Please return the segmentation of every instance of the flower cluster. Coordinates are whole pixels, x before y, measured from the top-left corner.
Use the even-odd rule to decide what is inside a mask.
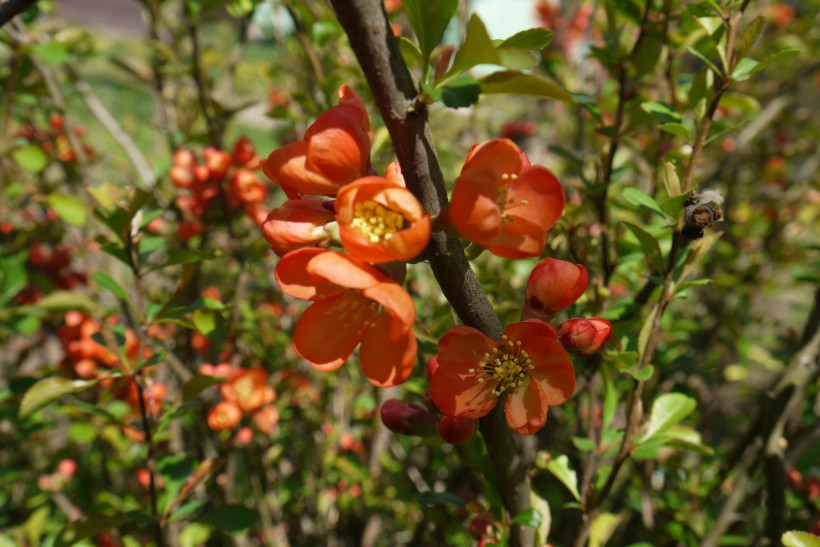
[[[268,191],[266,185],[253,171],[259,167],[260,160],[249,140],[241,136],[235,144],[232,153],[211,147],[204,149],[202,164],[191,150],[181,148],[175,152],[172,159],[172,166],[169,173],[171,181],[177,188],[185,191],[175,198],[176,204],[183,213],[184,219],[178,226],[178,237],[184,241],[201,234],[204,230],[206,216],[214,200],[222,198],[227,200],[227,206],[234,209],[241,208],[259,224],[264,219],[265,211],[263,203]]]
[[[282,257],[274,270],[277,281],[284,294],[314,302],[301,317],[294,332],[294,346],[298,354],[306,359],[318,370],[329,371],[340,367],[360,344],[360,365],[366,377],[375,385],[390,386],[404,382],[409,376],[415,362],[417,346],[412,330],[416,310],[411,298],[396,280],[375,265],[407,261],[419,255],[427,245],[431,231],[431,217],[406,187],[397,164],[389,166],[384,177],[374,175],[370,160],[371,135],[369,117],[361,99],[350,87],[342,86],[339,92],[339,104],[320,115],[300,140],[273,151],[261,165],[265,174],[283,190],[289,199],[279,207],[271,211],[262,225],[262,233],[276,254]],[[333,232],[346,252],[325,250],[333,241]],[[346,328],[339,328],[338,320],[344,320]]]
[[[207,363],[200,366],[200,373],[207,376],[224,377],[225,379],[220,385],[221,401],[210,410],[207,417],[207,423],[212,430],[219,431],[232,429],[240,423],[243,413],[249,415],[258,431],[266,435],[270,435],[279,421],[279,412],[272,403],[276,400],[276,392],[268,383],[268,375],[264,368],[256,367],[245,369],[237,369],[226,363],[214,365]]]
[[[58,114],[52,114],[49,118],[49,129],[42,129],[30,124],[22,125],[18,135],[30,142],[39,144],[45,154],[49,156],[55,156],[60,161],[68,164],[77,163],[77,155],[67,134],[63,117]],[[85,129],[82,125],[76,125],[71,129],[83,150],[83,154],[89,159],[93,159],[96,151],[84,141]]]

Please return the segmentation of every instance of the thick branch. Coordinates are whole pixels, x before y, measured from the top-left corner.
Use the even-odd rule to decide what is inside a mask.
[[[379,0],[331,0],[370,87],[390,135],[408,187],[432,215],[438,214],[447,201],[444,179],[437,159],[425,107],[416,101],[417,90],[407,67],[402,58]],[[445,296],[465,324],[479,329],[497,340],[501,334],[501,325],[477,278],[470,268],[458,239],[443,233],[433,234],[425,254]],[[489,416],[482,420],[482,433],[498,477],[498,486],[508,511],[514,514],[530,506],[530,485],[527,472],[528,466],[521,458],[518,448],[519,443],[506,425],[501,403]],[[533,531],[516,525],[512,529],[511,544],[532,545]]]
[[[0,28],[19,14],[24,12],[35,4],[37,0],[8,0],[0,4]]]

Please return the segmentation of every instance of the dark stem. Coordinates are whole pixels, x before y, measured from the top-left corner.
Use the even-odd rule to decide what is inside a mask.
[[[37,0],[8,0],[0,4],[0,28],[20,13],[22,13],[31,7],[36,4]]]
[[[191,74],[194,80],[197,90],[198,101],[206,123],[206,128],[211,146],[222,149],[221,133],[212,112],[212,105],[208,83],[201,62],[201,49],[199,39],[199,26],[193,15],[187,2],[183,2],[186,28],[192,45],[191,66]]]
[[[157,472],[156,465],[150,419],[148,413],[144,395],[144,389],[142,383],[141,372],[132,378],[137,387],[139,404],[147,449],[147,465],[149,472],[149,493],[151,501],[151,505],[152,515],[154,519],[154,534],[157,547],[165,547],[165,542],[158,510],[158,499],[155,476]]]
[[[437,215],[447,202],[443,176],[437,159],[425,107],[416,101],[417,90],[399,49],[379,0],[330,0],[344,29],[368,83],[389,133],[409,188],[432,215]],[[463,323],[478,329],[495,339],[501,338],[501,324],[477,278],[470,268],[458,239],[441,232],[432,236],[425,255],[444,294],[455,310]],[[498,487],[507,510],[514,515],[530,506],[529,462],[523,461],[519,447],[520,441],[515,438],[505,422],[501,402],[482,420],[481,430],[498,478]],[[511,545],[533,545],[534,531],[516,524],[511,527]]]

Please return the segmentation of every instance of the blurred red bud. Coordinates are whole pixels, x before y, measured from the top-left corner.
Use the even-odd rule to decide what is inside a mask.
[[[549,320],[557,312],[573,304],[586,290],[588,282],[588,275],[586,270],[583,266],[565,261],[549,258],[543,258],[533,269],[528,279],[527,286],[527,294],[521,319],[538,318]]]
[[[475,419],[459,416],[455,417],[449,416],[443,416],[437,425],[437,429],[440,436],[445,442],[456,445],[464,444],[470,440],[474,434],[477,428]]]
[[[430,436],[436,433],[435,425],[437,419],[436,415],[423,408],[418,405],[398,399],[390,399],[383,404],[380,411],[381,419],[385,426],[395,433],[408,435],[425,436]]]
[[[598,351],[608,340],[612,331],[612,326],[610,322],[601,318],[595,317],[591,318],[571,318],[559,326],[557,333],[559,341],[568,352],[584,355],[589,355]]]

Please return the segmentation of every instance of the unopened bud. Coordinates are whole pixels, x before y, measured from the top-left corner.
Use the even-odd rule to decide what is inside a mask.
[[[543,258],[533,269],[529,276],[527,283],[527,293],[524,308],[522,312],[522,319],[536,318],[549,320],[559,311],[573,304],[586,290],[588,283],[588,275],[586,270],[583,266],[565,261],[549,258]]]
[[[438,433],[443,440],[451,444],[458,445],[463,444],[469,441],[475,433],[477,428],[475,420],[471,418],[458,416],[443,416],[437,425]]]
[[[383,404],[380,411],[381,419],[385,426],[395,433],[408,435],[423,436],[433,436],[436,432],[436,415],[418,405],[397,399],[390,399]]]
[[[571,318],[559,326],[557,333],[559,341],[568,352],[583,355],[590,355],[600,350],[610,337],[612,330],[612,326],[610,322],[602,318],[595,317],[591,318]]]

